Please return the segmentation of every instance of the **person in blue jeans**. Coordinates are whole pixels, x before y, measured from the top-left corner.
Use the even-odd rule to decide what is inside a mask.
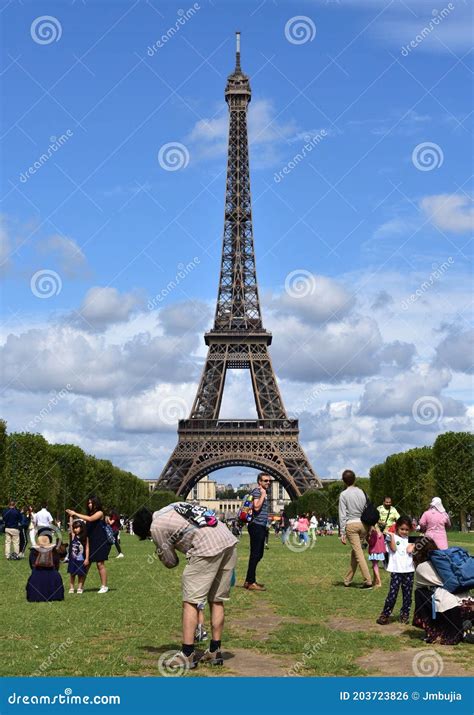
[[[258,475],[257,486],[251,493],[254,498],[253,503],[254,507],[252,520],[247,526],[250,539],[250,551],[248,567],[244,588],[251,591],[260,591],[265,590],[264,585],[257,582],[256,577],[256,569],[258,564],[263,557],[269,509],[268,504],[267,493],[271,480],[270,476],[262,473]]]

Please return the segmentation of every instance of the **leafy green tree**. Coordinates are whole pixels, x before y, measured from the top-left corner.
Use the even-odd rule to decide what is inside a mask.
[[[155,490],[152,494],[149,503],[149,507],[152,512],[156,511],[163,508],[169,504],[179,500],[179,499],[175,493],[170,491],[165,491]]]
[[[5,505],[7,503],[9,496],[7,492],[7,482],[5,470],[6,464],[7,439],[7,435],[6,431],[7,425],[4,420],[0,419],[0,506]]]
[[[386,484],[386,466],[384,462],[373,466],[370,470],[370,486],[369,490],[371,501],[378,507],[383,501],[384,496],[386,496],[388,491]]]
[[[431,470],[433,463],[433,453],[431,447],[423,447],[421,448],[415,448],[406,452],[401,455],[403,464],[403,468],[399,476],[400,484],[400,488],[403,494],[402,498],[396,505],[399,511],[414,516],[420,516],[426,508],[434,494],[434,487],[433,474]]]
[[[58,516],[65,520],[65,509],[69,508],[78,509],[83,507],[84,497],[84,488],[86,472],[86,456],[82,449],[74,445],[66,444],[57,444],[49,446],[50,453],[58,469],[59,480],[58,485],[59,489],[58,502]]]
[[[464,432],[448,432],[438,436],[433,446],[434,468],[434,476],[437,495],[442,498],[445,508],[459,519],[462,531],[467,531],[466,514],[474,510],[474,488],[473,465],[474,435]]]
[[[6,444],[5,477],[5,489],[8,494],[8,498],[16,498],[20,506],[31,504],[36,508],[43,502],[47,503],[51,513],[55,516],[58,508],[60,475],[58,467],[50,451],[48,443],[41,435],[25,433],[14,433],[7,436]]]

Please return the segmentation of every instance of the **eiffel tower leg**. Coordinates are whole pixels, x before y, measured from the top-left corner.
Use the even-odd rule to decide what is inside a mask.
[[[258,416],[262,419],[285,419],[287,417],[268,352],[265,350],[265,356],[256,358],[254,355],[250,362],[250,369]]]
[[[191,412],[191,419],[196,418],[217,419],[219,412],[223,393],[226,369],[226,358],[227,350],[226,346],[216,345],[211,345],[209,349],[198,390]]]

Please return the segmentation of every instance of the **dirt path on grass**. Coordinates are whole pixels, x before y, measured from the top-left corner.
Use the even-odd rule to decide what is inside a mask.
[[[418,647],[406,648],[401,648],[396,651],[389,651],[381,649],[374,650],[357,658],[355,663],[366,670],[368,675],[382,675],[416,677],[443,676],[474,676],[474,668],[473,664],[464,660],[465,656],[470,654],[463,649],[470,646],[443,646],[425,644],[421,639],[413,642]],[[380,625],[371,620],[346,617],[334,617],[328,620],[328,625],[334,630],[350,632],[380,633],[382,639],[385,636],[393,637],[407,634],[407,626],[395,621],[385,626]],[[418,634],[422,632],[413,628],[412,632]]]

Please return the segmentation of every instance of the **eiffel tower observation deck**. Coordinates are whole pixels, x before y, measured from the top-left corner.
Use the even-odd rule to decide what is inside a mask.
[[[296,498],[310,488],[319,488],[321,484],[299,443],[298,420],[288,418],[276,380],[268,349],[273,335],[263,328],[256,271],[252,218],[247,121],[248,106],[251,100],[251,90],[248,76],[241,70],[240,33],[236,33],[236,61],[234,70],[227,80],[225,95],[229,110],[229,131],[223,243],[217,302],[213,327],[204,336],[208,352],[197,393],[188,419],[180,420],[178,426],[178,442],[157,483],[157,489],[169,489],[185,497],[201,478],[218,469],[233,466],[253,467],[271,475],[281,482],[291,498]],[[226,373],[230,369],[245,369],[250,371],[258,419],[252,420],[219,419]]]

